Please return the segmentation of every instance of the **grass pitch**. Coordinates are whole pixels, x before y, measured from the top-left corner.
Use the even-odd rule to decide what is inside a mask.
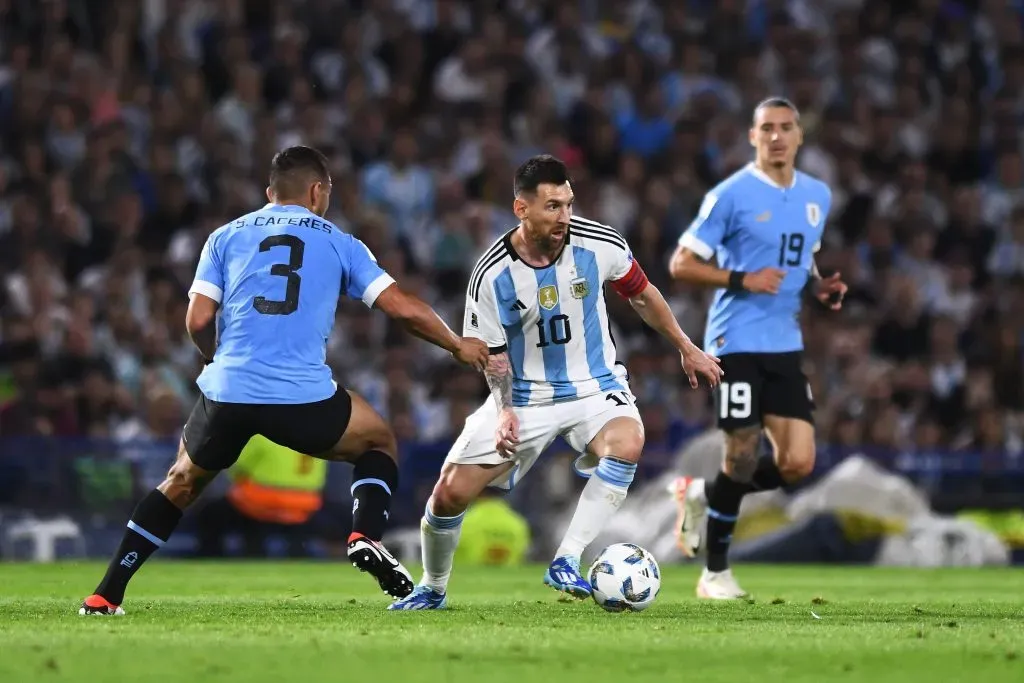
[[[740,566],[736,571],[755,602],[709,603],[693,598],[696,567],[664,567],[664,589],[653,607],[640,614],[608,614],[591,602],[564,602],[540,582],[542,567],[491,570],[456,568],[448,611],[391,613],[372,580],[342,563],[180,563],[155,561],[136,577],[124,606],[129,615],[121,618],[78,617],[79,602],[93,587],[104,569],[100,564],[0,565],[0,680],[6,683],[138,681],[221,682],[347,681],[364,683],[472,681],[495,682],[695,681],[701,683],[756,681],[985,682],[1024,681],[1024,572],[1012,569],[958,570],[904,570],[865,568]]]

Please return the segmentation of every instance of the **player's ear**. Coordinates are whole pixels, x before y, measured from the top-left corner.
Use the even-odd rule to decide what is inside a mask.
[[[757,144],[756,140],[757,132],[756,128],[752,127],[748,130],[748,141],[751,146],[756,148]]]
[[[513,209],[516,216],[520,221],[525,220],[528,214],[528,203],[521,197],[515,197]]]
[[[273,197],[271,189],[270,185],[269,187],[268,185],[265,192],[268,202],[273,202]]]

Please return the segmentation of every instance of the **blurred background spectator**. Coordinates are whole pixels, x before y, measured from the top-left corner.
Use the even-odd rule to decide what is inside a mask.
[[[942,470],[948,462],[975,472],[956,491],[975,495],[999,489],[999,477],[981,478],[980,469],[1020,469],[1024,407],[1024,175],[1020,128],[1024,114],[1024,3],[1003,0],[563,0],[0,0],[0,264],[0,471],[19,474],[0,487],[0,502],[16,500],[28,489],[45,450],[64,460],[91,453],[82,440],[110,440],[138,478],[160,477],[194,398],[198,359],[184,331],[185,296],[203,240],[216,227],[263,204],[267,164],[278,149],[298,143],[318,146],[331,160],[335,190],[328,218],[365,241],[396,278],[425,297],[458,327],[467,272],[489,243],[516,223],[511,211],[511,170],[529,155],[546,151],[567,160],[575,173],[578,213],[620,229],[690,335],[701,339],[708,294],[669,282],[664,262],[707,189],[751,159],[746,137],[752,105],[768,95],[787,95],[800,107],[806,138],[798,166],[830,183],[835,198],[818,263],[842,271],[852,290],[842,315],[806,310],[807,365],[817,403],[823,468],[853,449],[868,449],[890,462]],[[327,353],[339,382],[367,396],[405,442],[409,519],[414,519],[448,444],[485,392],[478,376],[453,369],[437,351],[390,327],[384,317],[343,301]],[[675,355],[622,303],[611,297],[614,333],[648,426],[647,473],[657,473],[686,438],[712,424],[706,395],[684,389]],[[50,446],[26,456],[16,437],[46,437]]]

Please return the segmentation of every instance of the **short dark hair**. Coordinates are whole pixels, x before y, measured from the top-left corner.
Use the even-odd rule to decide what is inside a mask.
[[[752,118],[752,124],[756,123],[757,113],[764,109],[775,108],[783,108],[791,110],[794,114],[798,123],[800,119],[800,113],[796,106],[787,98],[775,96],[767,98],[757,104],[753,111]]]
[[[330,176],[328,158],[317,149],[306,146],[292,146],[278,152],[274,157],[271,163],[269,182],[272,192],[279,197],[293,197],[300,194],[307,189],[309,184],[316,182],[326,182]]]
[[[534,193],[541,184],[548,184],[561,185],[570,181],[568,170],[564,162],[554,156],[545,154],[531,157],[517,168],[514,177],[514,196],[518,197],[524,193]]]

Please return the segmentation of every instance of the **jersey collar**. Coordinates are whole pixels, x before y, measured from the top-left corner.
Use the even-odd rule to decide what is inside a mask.
[[[753,176],[765,183],[777,189],[784,190],[793,188],[797,181],[797,174],[795,170],[792,183],[787,187],[779,184],[761,170],[752,162],[748,162],[747,168]]]
[[[519,226],[517,226],[506,233],[502,239],[507,250],[512,260],[521,262],[524,265],[535,270],[542,270],[553,266],[557,264],[564,253],[566,247],[569,243],[571,235],[571,225],[568,225],[566,231],[564,241],[561,249],[556,257],[546,266],[534,266],[522,259],[515,249],[512,242],[512,236]]]
[[[277,204],[270,202],[265,205],[262,210],[291,211],[297,211],[308,212],[308,209],[302,206],[290,204],[285,205]]]

